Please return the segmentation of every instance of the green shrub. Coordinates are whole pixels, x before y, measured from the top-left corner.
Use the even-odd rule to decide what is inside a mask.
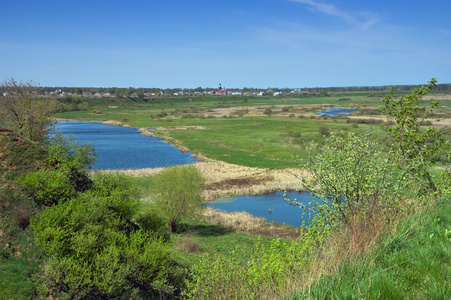
[[[303,178],[303,184],[318,200],[312,202],[310,207],[292,200],[293,204],[299,204],[302,209],[315,211],[315,218],[321,219],[320,223],[324,221],[331,226],[338,224],[349,224],[350,218],[360,212],[371,211],[376,208],[385,209],[396,207],[397,199],[396,189],[398,185],[394,178],[393,165],[392,161],[383,157],[379,144],[370,138],[370,134],[357,136],[353,133],[333,134],[324,140],[322,146],[313,143],[308,147],[309,159],[304,166],[312,178]],[[391,201],[386,203],[387,195],[390,195]]]
[[[167,282],[168,269],[171,265],[169,248],[162,239],[147,231],[142,230],[123,215],[123,211],[128,211],[123,202],[120,208],[117,201],[111,201],[110,197],[93,196],[89,193],[84,193],[78,198],[48,208],[42,214],[32,218],[31,223],[34,231],[37,244],[44,248],[48,257],[46,273],[54,282],[58,288],[69,293],[75,298],[92,297],[118,297],[131,290],[148,289],[171,293],[173,289]]]
[[[117,173],[113,173],[109,174],[98,174],[93,177],[93,188],[88,192],[97,197],[105,197],[106,201],[112,206],[119,215],[123,218],[131,219],[137,209],[139,204],[135,200],[139,197],[139,192],[138,188],[134,186],[131,178],[125,175]]]
[[[168,224],[171,232],[176,232],[178,223],[182,217],[189,217],[195,215],[200,209],[202,201],[203,201],[201,196],[202,192],[203,177],[199,170],[193,166],[174,166],[161,171],[155,178],[155,191],[157,195],[156,204],[167,218]]]
[[[322,126],[320,127],[319,128],[319,132],[322,138],[323,137],[329,137],[331,133],[330,134],[330,129]]]
[[[244,253],[244,249],[238,247],[228,255],[217,258],[212,261],[204,257],[192,267],[185,294],[188,299],[282,299],[287,286],[299,280],[299,276],[310,265],[309,258],[312,250],[311,243],[302,243],[296,242],[286,243],[278,239],[273,241],[269,247],[259,243],[253,247],[250,260],[243,260],[243,257],[248,257],[249,253]]]
[[[81,143],[73,141],[73,137],[65,135],[59,132],[52,135],[45,144],[45,147],[48,153],[48,163],[52,166],[60,167],[65,166],[72,170],[83,170],[90,169],[94,163],[96,158],[96,153],[94,148],[91,144]]]
[[[158,209],[155,205],[151,210],[141,214],[136,218],[136,222],[140,227],[142,229],[148,232],[154,233],[162,237],[166,241],[168,241],[170,237],[166,218]]]
[[[451,172],[442,172],[443,177],[437,180],[429,172],[430,167],[435,163],[434,156],[443,151],[449,151],[451,144],[443,135],[443,133],[434,127],[430,127],[424,130],[420,127],[422,123],[427,121],[426,119],[434,108],[438,107],[438,101],[430,101],[425,105],[422,99],[430,89],[437,85],[434,77],[427,85],[416,89],[410,94],[398,99],[394,99],[394,88],[390,87],[390,94],[385,96],[384,101],[384,106],[378,110],[394,120],[394,126],[387,127],[386,129],[392,139],[391,148],[391,155],[398,158],[398,168],[405,176],[409,176],[416,181],[418,187],[414,187],[419,195],[434,195],[442,193],[448,186],[441,186],[440,182],[445,182],[451,179]],[[451,158],[451,152],[449,154]]]
[[[269,116],[273,113],[271,109],[268,108],[266,109],[265,110],[263,113]]]
[[[69,179],[64,171],[58,170],[40,170],[36,172],[28,174],[24,179],[20,180],[21,187],[25,190],[33,197],[35,201],[42,205],[52,205],[64,202],[75,196],[76,192]]]

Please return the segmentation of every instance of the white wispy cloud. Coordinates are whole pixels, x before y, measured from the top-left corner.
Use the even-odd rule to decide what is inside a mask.
[[[307,5],[313,10],[328,15],[332,16],[337,17],[348,23],[358,25],[362,29],[367,29],[377,23],[381,18],[377,15],[372,13],[364,12],[357,12],[351,13],[347,11],[343,10],[332,4],[323,3],[315,0],[289,0],[287,1],[295,2]]]

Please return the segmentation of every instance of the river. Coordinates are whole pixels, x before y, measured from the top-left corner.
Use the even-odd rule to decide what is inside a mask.
[[[90,143],[95,147],[97,154],[97,159],[92,169],[94,170],[119,169],[169,167],[167,166],[189,164],[198,161],[190,156],[194,153],[183,153],[170,144],[166,143],[161,139],[142,135],[136,128],[131,128],[98,123],[67,121],[56,122],[55,130],[60,131],[66,134],[72,134],[75,141],[81,142]]]

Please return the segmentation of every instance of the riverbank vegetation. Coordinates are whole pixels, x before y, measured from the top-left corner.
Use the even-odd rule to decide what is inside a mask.
[[[209,299],[360,298],[445,298],[450,292],[451,185],[448,118],[450,99],[437,104],[424,93],[435,88],[432,80],[430,85],[408,93],[404,91],[382,98],[383,92],[359,93],[323,93],[322,97],[307,94],[282,97],[238,97],[218,96],[145,98],[139,97],[85,99],[86,103],[53,116],[63,118],[107,122],[157,130],[148,131],[209,159],[186,169],[181,167],[158,170],[126,170],[119,172],[87,172],[95,155],[90,145],[80,145],[58,135],[41,145],[4,128],[0,133],[1,190],[0,257],[0,294],[13,299],[127,298],[134,299],[165,298]],[[272,185],[272,189],[290,189],[299,185],[319,196],[318,201],[304,208],[311,216],[308,226],[299,228],[271,223],[244,213],[230,214],[209,209],[186,218],[171,219],[161,202],[165,190],[178,191],[185,177],[192,178],[193,199],[200,199],[199,187],[204,189],[204,197],[226,193],[238,193],[241,184],[250,193],[257,191],[259,186]],[[315,112],[339,106],[359,109],[354,116],[324,117]],[[194,176],[169,173],[173,170],[185,170]],[[131,177],[120,173],[141,173],[145,176]],[[385,127],[374,127],[382,119]],[[385,111],[377,111],[376,106],[385,107]],[[434,117],[443,117],[439,124]]]

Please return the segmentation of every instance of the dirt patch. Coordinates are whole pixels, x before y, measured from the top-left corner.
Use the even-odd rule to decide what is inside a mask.
[[[423,99],[426,100],[451,100],[451,94],[442,95],[444,94],[440,95],[427,95],[423,96]]]

